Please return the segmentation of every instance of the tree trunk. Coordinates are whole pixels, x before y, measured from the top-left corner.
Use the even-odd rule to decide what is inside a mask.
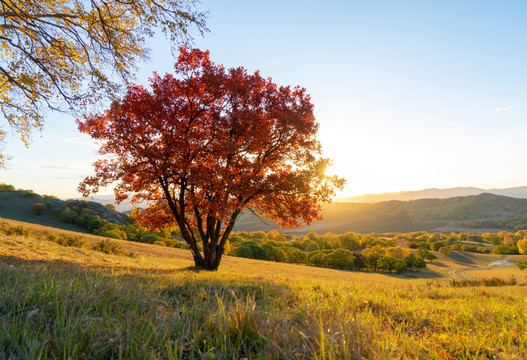
[[[195,267],[199,269],[211,271],[217,271],[220,264],[221,258],[223,253],[223,249],[218,246],[216,252],[212,251],[208,252],[209,253],[204,253],[202,258],[194,256]]]

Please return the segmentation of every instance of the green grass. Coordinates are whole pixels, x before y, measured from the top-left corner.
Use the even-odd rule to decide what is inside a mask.
[[[65,246],[41,237],[45,228],[28,227],[33,231],[22,234],[0,232],[0,358],[45,359],[239,359],[248,358],[303,359],[523,359],[527,351],[526,287],[520,286],[454,288],[438,273],[437,280],[341,271],[226,257],[218,272],[196,272],[189,267],[192,263],[187,251],[119,241],[115,241],[123,250],[122,256],[93,250],[93,245],[105,240],[94,236],[82,236],[82,247]],[[10,222],[2,224],[2,229],[21,225]],[[127,251],[134,251],[138,257],[125,256]]]

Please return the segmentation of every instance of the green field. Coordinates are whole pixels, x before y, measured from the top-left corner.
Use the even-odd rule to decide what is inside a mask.
[[[480,266],[497,259],[499,255],[463,253],[453,260],[439,258],[422,272],[397,275],[343,271],[231,257],[226,256],[218,272],[198,272],[190,268],[193,262],[188,251],[126,241],[112,240],[12,221],[1,220],[0,228],[0,358],[55,359],[245,359],[257,358],[290,359],[524,359],[527,352],[527,325],[525,274],[513,267],[488,271],[505,276],[515,275],[519,284],[515,286],[454,288],[449,285],[448,270]]]

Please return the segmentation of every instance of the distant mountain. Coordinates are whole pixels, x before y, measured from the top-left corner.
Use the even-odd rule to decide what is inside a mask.
[[[492,194],[505,196],[519,198],[527,198],[527,186],[523,186],[521,187],[517,187],[501,189],[492,189],[485,192],[492,193]]]
[[[323,206],[322,214],[324,219],[309,226],[284,232],[301,235],[311,231],[315,231],[320,234],[330,231],[336,233],[350,231],[362,233],[375,232],[381,233],[388,232],[407,232],[424,230],[429,231],[488,231],[513,230],[506,226],[499,228],[484,229],[476,227],[468,228],[467,223],[474,223],[485,221],[501,221],[518,217],[527,221],[527,199],[521,199],[496,195],[488,193],[483,193],[478,195],[455,197],[444,199],[423,199],[407,201],[393,200],[375,203],[334,203]],[[246,231],[279,229],[274,222],[259,219],[253,214],[245,213],[236,225],[235,230],[242,230]]]
[[[376,194],[369,194],[351,197],[339,198],[334,201],[338,202],[372,203],[393,200],[399,200],[404,201],[424,199],[445,199],[453,197],[477,195],[484,193],[489,193],[497,195],[501,195],[511,197],[527,199],[527,186],[519,187],[500,189],[492,189],[488,190],[474,187],[460,187],[441,189],[433,188],[415,191],[407,191]]]

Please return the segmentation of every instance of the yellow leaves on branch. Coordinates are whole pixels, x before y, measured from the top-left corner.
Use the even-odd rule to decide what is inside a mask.
[[[188,31],[193,26],[201,33],[206,31],[204,14],[195,9],[195,0],[128,0],[0,0],[0,14],[2,18],[0,25],[0,112],[9,125],[17,131],[24,142],[28,141],[31,129],[41,127],[46,109],[78,112],[85,112],[89,106],[114,97],[119,88],[119,84],[131,77],[138,59],[144,58],[148,51],[145,39],[153,35],[158,28],[177,44],[189,38]],[[4,163],[6,157],[0,157],[0,166]]]

